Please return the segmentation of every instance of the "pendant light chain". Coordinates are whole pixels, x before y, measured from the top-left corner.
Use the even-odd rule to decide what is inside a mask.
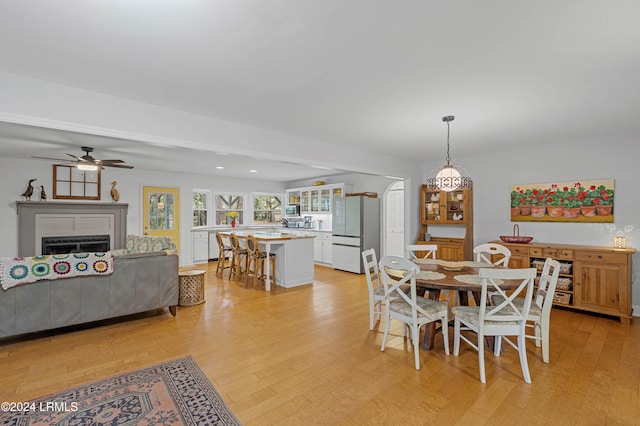
[[[447,167],[448,165],[449,167],[451,158],[450,157],[450,147],[449,143],[450,135],[450,120],[446,120],[447,124],[447,153],[446,157]]]

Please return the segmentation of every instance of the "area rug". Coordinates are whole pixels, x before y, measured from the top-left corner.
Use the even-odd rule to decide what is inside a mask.
[[[193,359],[189,356],[77,387],[15,406],[16,411],[6,411],[4,405],[0,415],[0,425],[240,425],[239,421],[226,406],[221,397]]]

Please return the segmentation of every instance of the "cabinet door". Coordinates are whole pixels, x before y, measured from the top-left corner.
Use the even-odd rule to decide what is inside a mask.
[[[443,222],[449,223],[460,224],[465,222],[465,199],[466,195],[465,191],[461,190],[459,191],[454,191],[448,192],[442,191],[440,197],[441,202],[440,207],[441,218]]]
[[[209,258],[209,249],[208,232],[194,232],[192,236],[193,248],[193,261],[199,263],[203,262],[207,262]]]
[[[301,196],[300,191],[289,191],[287,194],[287,203],[290,204],[300,204],[300,200]]]
[[[320,190],[320,211],[324,213],[332,212],[331,211],[331,193],[332,195],[330,188],[324,188]]]
[[[332,264],[332,235],[326,232],[322,237],[322,262],[328,264]]]
[[[464,258],[462,246],[455,246],[443,244],[439,244],[437,252],[437,258],[445,260],[464,260]]]
[[[308,213],[310,210],[310,191],[308,190],[302,190],[300,193],[300,198],[301,212]]]
[[[310,211],[313,212],[319,212],[320,199],[319,194],[320,191],[317,189],[312,189],[314,190],[310,190]]]
[[[322,243],[321,236],[316,234],[313,235],[315,235],[314,242],[314,262],[322,262]]]
[[[574,265],[574,306],[588,310],[605,314],[617,315],[621,314],[630,315],[630,304],[625,286],[628,281],[627,275],[628,271],[626,265],[622,265],[576,261]]]
[[[421,194],[421,220],[422,224],[435,224],[443,222],[443,215],[441,212],[441,205],[440,203],[441,191],[435,190],[429,190],[423,187]]]

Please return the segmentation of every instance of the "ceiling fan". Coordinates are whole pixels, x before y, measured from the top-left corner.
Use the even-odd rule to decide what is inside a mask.
[[[68,162],[74,162],[77,164],[78,168],[87,170],[108,167],[129,169],[133,169],[133,166],[124,164],[123,160],[110,159],[106,160],[101,160],[94,158],[91,154],[95,149],[91,147],[81,147],[81,150],[85,152],[85,154],[81,156],[77,156],[69,153],[66,154],[75,160],[33,156],[32,158],[44,159]]]

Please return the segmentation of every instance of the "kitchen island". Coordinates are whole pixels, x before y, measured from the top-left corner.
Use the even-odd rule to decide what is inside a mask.
[[[253,235],[266,253],[275,253],[275,278],[276,284],[286,288],[289,288],[312,283],[314,272],[314,236],[294,235],[290,233],[280,232],[250,231],[234,231],[241,241],[249,235]],[[269,277],[270,262],[265,262],[265,287],[266,291],[271,291],[271,281]],[[228,238],[232,231],[218,232],[224,238]]]

